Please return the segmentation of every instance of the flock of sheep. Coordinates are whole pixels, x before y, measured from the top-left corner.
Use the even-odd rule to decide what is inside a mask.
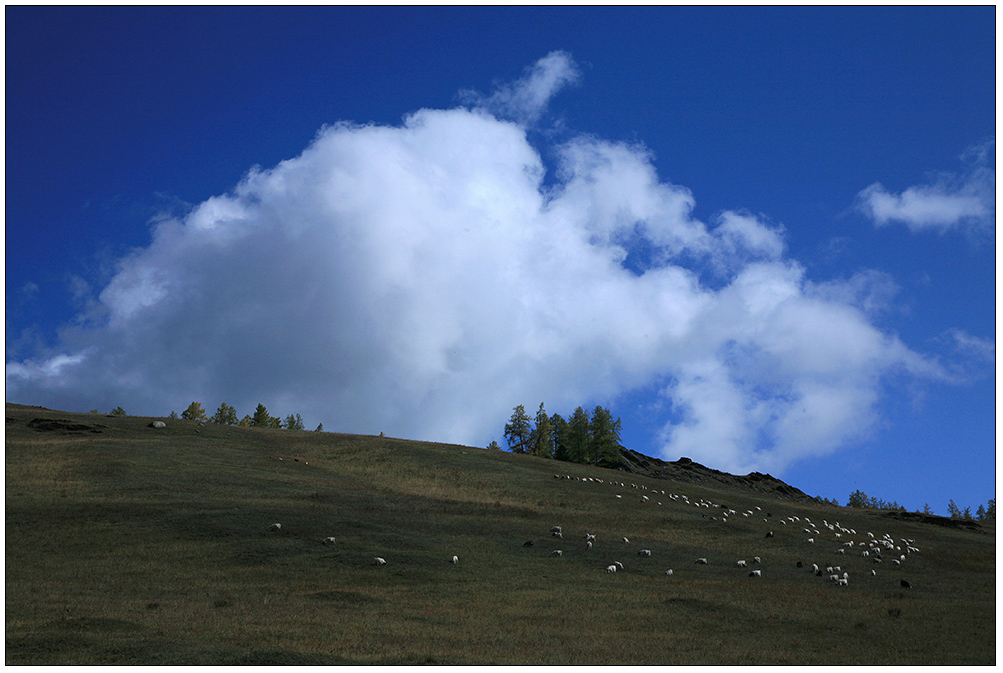
[[[859,536],[855,530],[822,519],[821,527],[806,517],[792,516],[772,519],[783,526],[792,525],[802,527],[806,544],[813,545],[831,533],[839,546],[830,553],[840,555],[855,554],[876,565],[883,563],[887,555],[892,565],[901,566],[911,554],[920,552],[913,539],[902,539],[897,542],[887,532],[880,537],[866,531],[866,537]],[[642,485],[589,477],[576,477],[555,474],[554,478],[590,482],[617,488],[630,488],[649,492],[653,497],[663,496],[671,503],[714,511],[709,520],[726,522],[733,518],[763,518],[763,522],[770,523],[772,515],[768,513],[764,518],[760,506],[740,512],[704,499],[691,501],[687,495],[670,493]],[[849,574],[840,565],[812,563],[809,567],[801,561],[796,561],[797,568],[807,568],[812,575],[825,578],[837,586],[849,586]],[[586,532],[582,539],[587,552],[592,549],[596,541],[596,534]],[[625,570],[623,563],[618,560],[604,566],[607,574]],[[563,526],[554,526],[549,530],[553,538],[564,540]],[[762,567],[749,570],[748,577],[762,578]],[[737,559],[734,567],[748,569],[750,562],[745,559]],[[642,548],[636,553],[640,557],[652,557],[651,549]],[[387,566],[386,558],[375,557],[372,563],[376,566]],[[336,543],[336,537],[325,537],[321,542],[325,547]],[[700,565],[709,565],[708,557],[698,557],[693,563]],[[279,532],[282,527],[279,522],[269,525],[268,531]],[[563,549],[555,549],[549,554],[553,557],[563,557]],[[648,494],[640,494],[641,504],[652,502]],[[752,556],[751,564],[762,565],[761,556]],[[910,583],[902,578],[899,586],[910,589]],[[768,529],[764,538],[774,538],[774,531]],[[448,562],[458,564],[458,557],[454,554]],[[535,542],[527,541],[522,546],[531,548]],[[675,570],[667,569],[664,574],[671,577]],[[631,544],[626,536],[621,538],[624,545]],[[871,567],[870,576],[877,576],[877,570]],[[617,493],[614,498],[622,500],[624,495]],[[656,499],[655,506],[663,506],[662,501]]]
[[[773,518],[780,526],[800,525],[806,537],[806,544],[814,545],[817,537],[821,542],[830,532],[839,546],[830,552],[837,555],[856,554],[875,565],[883,563],[888,556],[892,565],[901,566],[911,554],[920,552],[913,539],[902,539],[897,542],[887,532],[880,537],[866,531],[866,538],[861,538],[854,529],[844,527],[837,522],[821,521],[821,528],[829,532],[823,535],[818,524],[812,522],[810,517],[792,516]],[[772,514],[764,516],[760,507],[739,512],[704,499],[691,501],[687,495],[670,493],[638,484],[588,477],[577,477],[555,474],[555,478],[608,485],[618,489],[629,488],[647,492],[654,497],[663,496],[671,503],[712,510],[709,520],[727,522],[731,518],[755,519],[761,517],[765,523],[771,522]],[[824,577],[838,586],[849,586],[849,573],[839,565],[827,564],[821,568],[817,563],[812,563],[809,569],[814,576]],[[607,574],[625,570],[622,562],[615,561],[605,566]],[[748,577],[760,578],[764,575],[761,567],[749,570]],[[592,533],[586,533],[585,538],[587,549],[591,549],[596,538]],[[558,525],[551,529],[552,536],[563,539],[563,529]],[[745,559],[737,559],[734,567],[748,569],[749,561]],[[693,562],[699,565],[709,565],[708,557],[699,557]],[[653,502],[647,493],[642,493],[639,500],[643,504]],[[640,549],[637,555],[641,557],[651,557],[650,549]],[[761,556],[752,556],[751,564],[762,565]],[[899,585],[904,588],[910,588],[912,584],[903,579]],[[774,530],[767,530],[764,538],[774,538]],[[808,567],[801,561],[797,561],[796,565],[799,569]],[[563,550],[555,550],[551,555],[558,556],[563,555]],[[674,569],[667,569],[664,574],[671,577],[674,573]],[[877,570],[871,567],[869,576],[877,576]],[[615,493],[615,499],[623,500],[623,494]],[[663,506],[663,501],[655,500],[655,506]],[[623,544],[629,544],[628,537],[623,537]]]

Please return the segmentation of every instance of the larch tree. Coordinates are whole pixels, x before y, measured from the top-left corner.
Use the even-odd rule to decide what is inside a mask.
[[[535,455],[549,458],[553,457],[553,450],[552,429],[551,422],[544,408],[542,401],[536,416],[535,427],[532,432],[531,447],[531,452]]]
[[[580,463],[588,463],[590,438],[590,421],[587,410],[580,406],[575,409],[568,421],[566,441],[569,460]]]
[[[223,425],[235,425],[238,423],[238,419],[235,408],[223,402],[217,410],[215,414],[210,418],[210,422]]]
[[[515,453],[526,453],[529,447],[529,443],[531,434],[530,418],[526,413],[523,405],[519,405],[514,408],[513,413],[508,424],[506,424],[504,431],[504,435],[508,442],[510,449]]]
[[[185,411],[181,415],[181,419],[205,421],[208,420],[205,411],[200,403],[194,400]]]
[[[597,406],[593,412],[590,428],[589,462],[594,464],[605,463],[617,463],[620,455],[620,436],[622,424],[619,418],[614,420],[609,409]]]

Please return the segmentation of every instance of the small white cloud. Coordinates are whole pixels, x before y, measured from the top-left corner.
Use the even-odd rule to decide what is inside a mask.
[[[994,146],[994,140],[969,149],[961,157],[968,166],[962,174],[939,173],[930,183],[910,187],[898,194],[890,192],[880,183],[874,183],[862,191],[857,198],[858,208],[879,226],[895,222],[905,223],[912,232],[929,231],[944,233],[953,229],[966,228],[990,229],[995,215],[995,173],[989,162],[990,148]]]
[[[580,76],[580,72],[571,55],[563,51],[553,51],[528,68],[520,79],[512,83],[500,86],[492,95],[485,97],[471,91],[462,92],[461,96],[466,102],[483,107],[499,117],[510,119],[526,124],[535,123],[545,112],[550,101],[556,93],[566,86],[577,82]]]

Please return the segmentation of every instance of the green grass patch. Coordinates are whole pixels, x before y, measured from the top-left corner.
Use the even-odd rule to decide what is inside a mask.
[[[38,665],[319,665],[323,664],[558,665],[995,665],[995,527],[979,533],[891,519],[874,512],[801,504],[737,487],[689,484],[460,446],[375,437],[223,427],[169,419],[165,431],[146,427],[151,419],[73,414],[6,405],[6,663]],[[790,516],[841,523],[866,541],[866,532],[913,540],[920,550],[898,566],[835,552],[842,542],[826,529],[810,546],[799,522],[780,522]],[[850,586],[839,588],[795,564],[841,565],[850,575]],[[724,506],[703,509],[668,498],[678,493]],[[742,570],[734,561],[760,555],[762,563]],[[756,516],[720,516],[727,509],[756,511]],[[612,561],[622,561],[624,572],[605,573]],[[564,540],[550,536],[553,525],[563,526]],[[593,549],[585,547],[585,533],[597,535]],[[748,578],[751,567],[762,568],[762,578]]]

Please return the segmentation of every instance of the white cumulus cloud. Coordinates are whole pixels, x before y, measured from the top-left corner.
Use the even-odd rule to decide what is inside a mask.
[[[198,399],[211,411],[223,400],[244,414],[263,402],[273,414],[297,413],[330,429],[483,445],[497,436],[515,404],[545,401],[552,414],[661,382],[670,401],[658,440],[665,458],[690,457],[723,470],[780,470],[796,461],[830,452],[871,430],[884,377],[895,372],[941,378],[940,368],[873,324],[859,280],[811,283],[798,261],[786,258],[783,230],[746,213],[725,212],[710,226],[692,217],[694,197],[686,188],[662,181],[646,148],[581,135],[554,148],[556,183],[545,186],[542,153],[528,141],[526,125],[578,71],[568,55],[557,52],[537,63],[522,80],[495,93],[494,104],[524,113],[500,117],[484,106],[418,110],[397,126],[335,124],[324,128],[300,155],[268,169],[253,169],[230,193],[211,198],[182,216],[157,222],[150,245],[122,259],[88,316],[63,332],[58,348],[6,366],[7,400],[74,409],[125,407],[131,413],[163,414]],[[648,267],[628,269],[624,261],[637,239],[654,251]]]

